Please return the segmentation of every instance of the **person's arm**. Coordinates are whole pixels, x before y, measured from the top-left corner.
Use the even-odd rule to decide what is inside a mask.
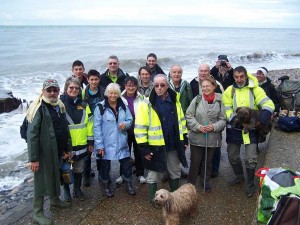
[[[104,156],[104,149],[103,134],[102,130],[103,120],[103,115],[101,115],[100,111],[98,106],[95,107],[93,118],[94,116],[93,123],[94,143],[94,153],[97,154],[98,154],[101,149],[101,153],[102,151]]]

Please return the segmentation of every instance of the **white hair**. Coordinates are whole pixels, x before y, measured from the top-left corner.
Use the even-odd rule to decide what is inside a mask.
[[[118,93],[118,96],[122,95],[121,94],[121,90],[119,84],[114,83],[110,83],[106,88],[104,94],[106,96],[108,96],[109,92],[113,92],[113,91]]]

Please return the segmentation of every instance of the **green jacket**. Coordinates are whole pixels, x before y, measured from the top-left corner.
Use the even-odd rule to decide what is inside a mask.
[[[40,106],[42,110],[37,110],[32,122],[28,124],[27,136],[28,156],[30,162],[39,162],[39,170],[34,173],[34,196],[58,196],[60,193],[60,165],[58,155],[57,143],[50,113],[46,106],[43,104]],[[65,113],[60,114],[65,117]]]
[[[193,99],[193,97],[192,90],[190,85],[186,80],[182,80],[181,82],[180,89],[178,93],[180,94],[180,100],[181,106],[184,114],[185,116],[186,111],[190,104]],[[174,90],[175,92],[175,87],[172,81],[173,80],[169,80],[170,88]]]

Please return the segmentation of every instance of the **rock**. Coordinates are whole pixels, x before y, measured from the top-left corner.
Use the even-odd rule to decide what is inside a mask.
[[[14,97],[11,91],[4,90],[0,90],[0,113],[7,112],[11,112],[13,110],[17,109],[22,102],[20,99]]]

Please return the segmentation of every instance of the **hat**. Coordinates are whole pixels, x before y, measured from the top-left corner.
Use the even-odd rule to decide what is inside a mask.
[[[218,60],[224,60],[228,62],[229,62],[228,57],[227,59],[227,55],[219,55],[218,58]]]
[[[55,87],[59,88],[59,86],[56,80],[52,79],[48,79],[44,81],[43,85],[43,89],[46,89],[50,87]]]
[[[261,67],[257,69],[259,70],[257,71],[261,71],[264,75],[265,77],[269,77],[268,71],[265,67]]]

